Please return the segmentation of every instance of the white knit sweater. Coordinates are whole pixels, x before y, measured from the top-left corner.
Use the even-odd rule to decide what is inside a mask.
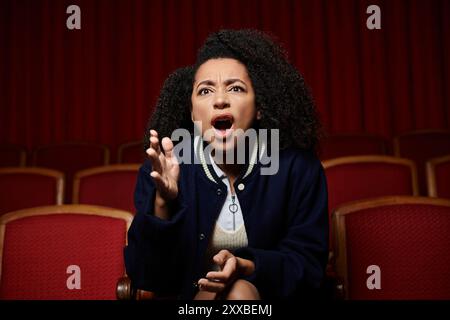
[[[216,223],[206,252],[205,260],[207,270],[219,270],[218,266],[213,263],[212,258],[219,252],[224,249],[231,251],[240,248],[248,246],[248,239],[244,223],[235,231],[227,231],[222,228],[218,223]]]

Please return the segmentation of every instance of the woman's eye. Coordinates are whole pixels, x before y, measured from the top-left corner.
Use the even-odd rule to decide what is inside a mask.
[[[203,88],[199,90],[198,94],[200,95],[204,95],[210,93],[210,90],[207,88]]]
[[[245,91],[244,88],[243,88],[239,86],[233,86],[230,90],[234,92],[243,92]]]

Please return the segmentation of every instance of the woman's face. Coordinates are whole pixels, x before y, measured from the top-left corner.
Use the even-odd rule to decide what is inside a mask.
[[[245,131],[251,127],[257,114],[255,104],[255,94],[252,84],[245,66],[237,60],[229,58],[219,58],[217,59],[211,59],[202,64],[197,71],[195,76],[191,98],[192,106],[191,116],[193,121],[200,121],[202,125],[202,136],[208,129],[212,136],[212,139],[208,137],[205,139],[210,142],[215,150],[219,150],[226,151],[235,148],[235,141],[239,134],[235,129],[241,129]]]

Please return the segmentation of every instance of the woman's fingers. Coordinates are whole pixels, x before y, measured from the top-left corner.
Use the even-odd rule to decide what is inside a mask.
[[[151,162],[153,170],[157,171],[158,173],[162,174],[162,166],[161,161],[156,151],[151,147],[147,149],[147,153]]]
[[[216,280],[220,281],[227,282],[233,279],[235,275],[237,268],[237,262],[235,257],[230,257],[232,258],[227,259],[223,268],[222,271],[211,271],[207,273],[206,278],[210,280]]]
[[[227,280],[224,280],[228,282],[236,280],[237,275],[237,264],[236,259],[237,258],[234,257],[230,258],[226,261],[222,271],[223,273],[223,277]]]
[[[158,155],[159,155],[161,151],[160,152],[159,139],[155,136],[151,136],[150,139],[150,147],[155,150]]]
[[[224,283],[220,282],[211,281],[207,279],[203,278],[201,278],[198,282],[199,288],[200,290],[205,291],[215,292],[219,292],[223,291],[226,287],[226,285]]]
[[[236,276],[237,268],[237,261],[236,257],[227,250],[222,250],[213,257],[213,261],[221,267],[221,271],[211,271],[207,273],[206,278],[212,281],[218,281],[226,283],[230,282]]]
[[[173,143],[170,138],[166,137],[165,136],[162,140],[162,147],[164,151],[166,158],[171,159],[172,159],[173,155],[173,150],[174,146]]]
[[[158,155],[160,154],[160,150],[158,134],[157,131],[153,130],[150,130],[150,148],[154,149]]]
[[[216,281],[227,282],[229,278],[229,276],[223,272],[208,272],[206,276],[207,279],[211,281]]]
[[[165,190],[166,188],[165,182],[164,181],[161,175],[156,171],[152,171],[150,175],[151,175],[152,179],[153,178],[158,190]]]
[[[227,250],[221,250],[220,252],[216,254],[213,258],[213,261],[222,268],[228,258],[233,257],[233,255]]]
[[[222,250],[212,258],[215,263],[221,266],[221,271],[211,271],[207,273],[206,277],[199,280],[198,282],[200,290],[214,292],[221,292],[236,278],[237,266],[237,261],[236,257],[227,250]]]
[[[147,153],[151,162],[153,171],[150,174],[162,196],[170,200],[176,197],[178,192],[176,183],[178,178],[179,170],[177,159],[173,155],[173,150],[174,146],[172,141],[166,137],[161,142],[162,148],[160,148],[160,143],[157,132],[154,130],[150,130],[150,146],[147,150]]]

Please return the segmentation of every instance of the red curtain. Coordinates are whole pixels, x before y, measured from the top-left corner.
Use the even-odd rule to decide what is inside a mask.
[[[81,140],[107,144],[112,147],[129,140],[140,139],[164,79],[174,68],[193,63],[196,51],[209,33],[222,28],[256,28],[272,33],[285,45],[293,62],[304,75],[312,90],[326,128],[330,132],[367,132],[387,137],[409,130],[450,127],[449,95],[450,87],[450,1],[446,0],[245,0],[154,0],[150,1],[100,0],[8,0],[0,2],[0,142],[21,144],[31,148],[44,144]],[[81,30],[67,30],[66,25],[66,8],[73,3],[81,7]],[[367,7],[373,3],[381,8],[382,30],[366,29]]]

